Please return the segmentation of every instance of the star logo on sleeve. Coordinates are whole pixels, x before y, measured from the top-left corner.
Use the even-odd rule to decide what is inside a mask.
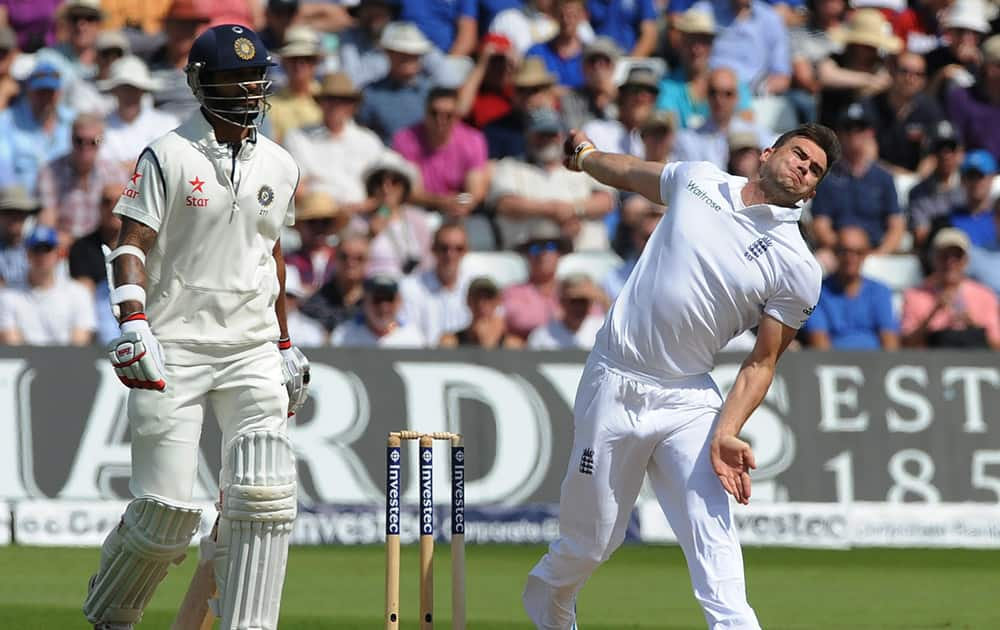
[[[134,172],[132,176],[130,176],[130,181],[133,186],[137,185],[138,180],[142,177],[142,174],[138,173],[139,172]]]
[[[203,186],[206,182],[201,180],[197,176],[192,180],[187,181],[192,187],[192,193],[196,192],[200,192],[204,193]]]

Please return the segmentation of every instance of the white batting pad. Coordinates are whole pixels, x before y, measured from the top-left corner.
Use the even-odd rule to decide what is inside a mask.
[[[297,510],[295,457],[290,442],[285,435],[269,431],[256,431],[237,436],[227,454],[227,479],[223,479],[221,510],[215,561],[215,567],[219,598],[212,604],[221,621],[221,630],[276,630],[286,566],[289,539]]]
[[[165,576],[171,563],[180,563],[199,525],[201,510],[197,507],[171,504],[159,498],[140,497],[129,503],[119,525],[108,535],[103,544],[99,572],[94,576],[83,610],[89,622],[137,623],[156,588]]]

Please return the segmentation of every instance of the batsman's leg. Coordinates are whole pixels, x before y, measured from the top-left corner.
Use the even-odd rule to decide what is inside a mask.
[[[655,449],[649,469],[651,485],[685,555],[695,596],[702,608],[709,630],[761,630],[756,617],[746,598],[742,553],[732,520],[730,501],[712,467],[710,459],[710,441],[717,409],[706,408],[698,413],[702,415],[672,434]]]
[[[623,540],[653,446],[636,422],[642,395],[634,389],[636,384],[599,366],[588,365],[581,380],[574,411],[575,419],[574,442],[568,469],[562,485],[560,501],[560,537],[550,545],[548,552],[530,572],[522,597],[524,608],[537,628],[545,630],[571,630],[576,624],[575,603],[577,594],[594,570],[611,556]]]

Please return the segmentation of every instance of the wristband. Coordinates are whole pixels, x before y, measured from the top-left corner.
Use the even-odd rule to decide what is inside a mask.
[[[292,344],[289,337],[282,337],[284,338],[279,338],[278,342],[278,346],[279,350],[286,350],[291,348]]]
[[[583,163],[584,158],[590,154],[596,151],[596,147],[589,141],[585,141],[578,144],[574,150],[573,161],[575,168],[582,171]]]
[[[148,321],[144,312],[140,311],[128,315],[122,319],[119,323],[123,324],[130,321],[142,320],[143,321]]]

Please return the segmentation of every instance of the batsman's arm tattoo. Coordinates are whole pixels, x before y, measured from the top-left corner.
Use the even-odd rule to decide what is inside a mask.
[[[130,245],[137,247],[147,254],[152,248],[156,240],[157,232],[152,228],[142,223],[126,217],[122,217],[122,223],[117,246]],[[113,262],[115,286],[120,286],[126,284],[137,284],[145,289],[146,285],[145,263],[136,256],[125,255],[116,257]],[[120,304],[121,311],[120,320],[129,316],[143,310],[143,305],[137,301],[129,300]]]

